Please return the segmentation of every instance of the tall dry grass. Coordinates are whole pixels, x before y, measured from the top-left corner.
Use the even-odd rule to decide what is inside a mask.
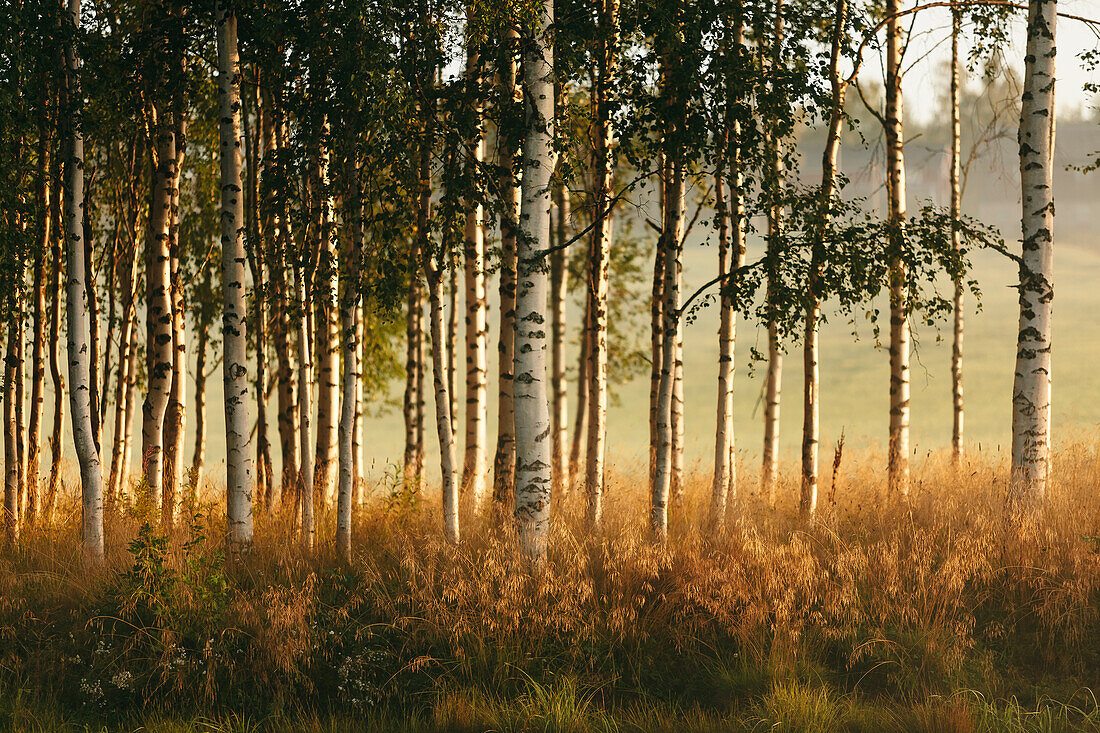
[[[108,563],[96,571],[82,565],[78,547],[79,516],[70,500],[52,525],[26,529],[21,544],[0,554],[0,689],[18,690],[63,720],[236,714],[247,720],[343,720],[382,731],[411,720],[426,729],[573,730],[753,729],[774,723],[792,730],[1013,730],[1008,718],[1066,720],[1058,730],[1100,724],[1100,713],[1085,691],[1100,684],[1100,444],[1092,439],[1059,450],[1050,498],[1041,513],[1023,518],[1005,512],[1007,467],[1001,458],[977,455],[956,468],[940,455],[918,459],[907,499],[886,494],[882,457],[874,452],[845,456],[834,487],[825,485],[818,521],[805,527],[797,519],[795,475],[783,479],[778,506],[768,507],[743,480],[724,532],[706,531],[707,476],[695,476],[674,516],[668,546],[653,546],[645,530],[645,479],[619,474],[609,478],[605,529],[598,537],[585,530],[579,495],[558,502],[547,564],[531,568],[508,532],[490,517],[468,520],[460,547],[444,544],[436,497],[408,497],[380,485],[354,522],[353,563],[340,563],[332,549],[333,517],[322,511],[322,543],[311,557],[302,552],[285,517],[259,518],[252,554],[234,564],[223,556],[221,503],[193,507],[174,532],[158,537],[129,509],[118,507],[108,515]]]

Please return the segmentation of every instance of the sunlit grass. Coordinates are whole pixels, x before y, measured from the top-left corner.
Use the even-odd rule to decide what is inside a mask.
[[[52,525],[25,528],[20,546],[0,554],[0,719],[9,730],[318,731],[649,731],[1041,731],[1100,730],[1100,711],[1091,690],[1100,689],[1100,456],[1095,440],[1059,450],[1050,500],[1039,516],[1015,521],[1005,513],[1006,465],[985,453],[954,468],[944,455],[917,461],[908,499],[885,493],[881,455],[871,450],[847,454],[834,485],[825,479],[818,520],[807,527],[797,520],[794,482],[783,482],[775,508],[754,493],[748,466],[724,531],[705,532],[709,477],[695,475],[674,514],[668,547],[655,547],[645,531],[647,486],[636,475],[611,476],[604,531],[596,536],[584,527],[578,492],[558,502],[548,563],[533,569],[495,517],[467,518],[460,547],[443,543],[437,497],[387,502],[388,487],[375,487],[356,519],[352,564],[339,561],[332,547],[332,508],[323,509],[320,547],[309,557],[300,549],[289,517],[260,514],[252,553],[235,563],[223,555],[221,510],[213,487],[165,538],[141,530],[142,519],[124,506],[109,511],[107,564],[102,570],[84,567],[78,547],[79,516],[69,495]]]

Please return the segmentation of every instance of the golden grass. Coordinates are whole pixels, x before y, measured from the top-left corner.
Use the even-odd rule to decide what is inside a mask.
[[[668,547],[653,546],[645,530],[645,479],[621,475],[610,477],[605,530],[595,537],[582,525],[580,496],[559,501],[547,564],[535,569],[517,551],[510,533],[488,517],[467,522],[460,547],[444,544],[436,498],[392,502],[380,486],[355,520],[352,564],[339,562],[331,546],[332,511],[321,511],[322,543],[312,557],[301,552],[286,518],[258,517],[255,548],[240,564],[222,561],[220,505],[208,505],[163,540],[140,532],[141,519],[129,511],[109,513],[107,566],[91,571],[79,561],[78,516],[67,502],[53,525],[26,529],[20,545],[0,555],[0,691],[25,690],[30,703],[7,706],[11,720],[57,722],[138,716],[150,730],[198,715],[215,716],[219,729],[325,729],[343,719],[368,730],[497,730],[1098,730],[1100,713],[1086,691],[1100,683],[1100,444],[1084,440],[1058,451],[1052,492],[1041,514],[1013,521],[1005,511],[1006,467],[1002,459],[978,456],[956,468],[938,454],[917,460],[909,498],[886,495],[880,454],[846,455],[832,499],[827,477],[817,522],[807,527],[797,521],[794,477],[783,479],[774,509],[749,490],[754,472],[746,468],[724,532],[707,532],[708,477],[694,477],[675,511]]]

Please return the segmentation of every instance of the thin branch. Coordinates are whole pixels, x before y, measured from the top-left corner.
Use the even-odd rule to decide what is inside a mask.
[[[715,285],[723,282],[731,278],[745,273],[762,265],[767,261],[766,256],[754,262],[740,267],[724,274],[716,276],[695,290],[685,301],[681,307],[677,310],[676,315],[677,320],[683,317],[689,306],[693,301],[711,287]]]
[[[579,241],[592,231],[595,225],[610,215],[618,202],[622,200],[634,187],[640,181],[650,176],[650,172],[640,174],[621,189],[619,193],[612,198],[604,209],[595,216],[590,224],[566,242],[545,249],[535,254],[534,258],[543,258],[553,253],[567,248]]]
[[[977,6],[985,6],[1002,7],[1015,10],[1028,11],[1027,5],[1006,0],[937,0],[928,3],[903,10],[893,15],[882,19],[865,34],[856,52],[852,71],[845,81],[848,85],[855,80],[861,70],[864,53],[869,45],[876,37],[878,32],[891,22],[899,18],[917,13],[922,10],[937,8],[963,8]],[[1100,20],[1067,13],[1057,12],[1058,17],[1082,22],[1094,29],[1100,29]]]

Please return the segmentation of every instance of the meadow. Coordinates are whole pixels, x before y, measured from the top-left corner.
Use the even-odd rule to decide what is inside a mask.
[[[675,511],[668,547],[654,546],[645,533],[645,480],[632,473],[612,476],[605,532],[593,537],[583,528],[578,497],[559,501],[548,562],[532,568],[491,516],[474,522],[461,546],[445,545],[434,501],[382,485],[356,517],[352,563],[341,562],[331,548],[332,515],[324,513],[320,546],[311,558],[285,539],[293,535],[279,516],[259,519],[253,552],[237,563],[225,558],[219,503],[192,507],[175,531],[159,537],[130,508],[109,511],[107,561],[100,570],[84,567],[78,551],[78,507],[67,506],[51,525],[29,528],[20,547],[0,557],[0,729],[16,731],[768,731],[1100,731],[1100,537],[1100,447],[1092,440],[1064,446],[1057,454],[1053,495],[1040,516],[1012,518],[1004,512],[1006,463],[986,453],[969,457],[957,468],[938,454],[919,459],[909,499],[884,494],[881,454],[849,451],[823,489],[822,511],[812,527],[798,525],[794,485],[782,484],[774,508],[748,489],[737,495],[726,530],[714,534],[701,528],[709,482],[696,474]]]

